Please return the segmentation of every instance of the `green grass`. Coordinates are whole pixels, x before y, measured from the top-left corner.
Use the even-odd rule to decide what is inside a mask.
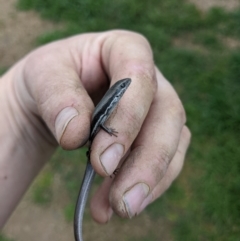
[[[0,241],[14,241],[11,239],[9,239],[5,237],[1,234],[0,235]]]
[[[193,42],[200,45],[204,46],[206,48],[211,51],[212,50],[217,50],[222,51],[223,47],[220,40],[219,39],[213,32],[208,30],[209,31],[203,31],[196,34],[195,34]]]
[[[5,73],[7,69],[5,68],[0,67],[0,76],[4,74]]]
[[[93,0],[83,1],[52,0],[47,1],[33,0],[20,0],[18,5],[20,9],[34,9],[40,12],[43,17],[65,23],[66,28],[60,31],[52,32],[39,37],[38,43],[41,44],[78,33],[89,31],[100,31],[115,28],[124,28],[142,33],[148,38],[153,48],[156,62],[165,76],[171,81],[182,99],[187,113],[188,123],[193,135],[192,142],[187,158],[184,170],[178,180],[163,197],[147,208],[147,212],[151,219],[152,225],[161,217],[170,223],[173,240],[179,240],[190,241],[195,240],[238,241],[240,236],[240,203],[239,199],[240,187],[240,138],[240,48],[230,49],[223,40],[227,37],[240,41],[240,7],[230,12],[220,8],[213,8],[205,13],[200,12],[196,7],[183,0],[122,1],[118,0],[113,3],[104,0],[98,1]],[[74,204],[83,172],[84,164],[81,160],[86,160],[85,151],[65,152],[58,150],[51,163],[53,170],[61,173],[64,179],[72,201],[65,209],[65,214],[67,221],[72,219]],[[174,40],[181,39],[190,43],[183,48],[174,46]],[[145,236],[142,240],[148,240]]]
[[[72,222],[74,217],[75,207],[75,203],[69,203],[64,209],[64,215],[67,222]]]
[[[44,171],[39,177],[34,184],[32,188],[32,198],[35,203],[43,205],[50,203],[52,199],[52,188],[53,176],[52,172],[48,171]]]

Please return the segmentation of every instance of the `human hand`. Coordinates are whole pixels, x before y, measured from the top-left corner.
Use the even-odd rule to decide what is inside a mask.
[[[131,78],[132,82],[120,102],[116,112],[108,121],[109,125],[118,131],[118,137],[112,137],[101,130],[93,141],[91,151],[91,162],[96,172],[105,177],[110,176],[119,164],[123,156],[127,157],[122,164],[120,170],[115,178],[106,178],[93,198],[91,204],[92,215],[97,222],[104,223],[110,219],[113,210],[122,217],[131,217],[139,213],[151,202],[160,196],[169,186],[179,173],[182,167],[185,155],[190,139],[190,133],[185,124],[185,113],[181,103],[175,91],[155,66],[150,46],[144,37],[136,33],[124,31],[109,31],[109,32],[85,34],[52,43],[36,50],[27,56],[9,70],[0,80],[0,108],[2,112],[0,119],[0,144],[1,148],[0,167],[0,227],[2,226],[24,192],[46,161],[50,158],[58,143],[65,149],[72,150],[85,144],[89,136],[91,117],[95,104],[99,101],[109,86],[109,78],[112,84],[120,79]]]

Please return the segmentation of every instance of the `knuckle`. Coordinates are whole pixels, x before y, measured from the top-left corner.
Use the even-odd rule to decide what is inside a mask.
[[[186,114],[183,106],[179,98],[174,99],[176,100],[171,100],[168,107],[168,111],[172,118],[175,119],[180,119],[180,120],[183,124],[186,123]]]
[[[160,150],[155,158],[156,160],[156,169],[158,173],[160,174],[161,179],[164,176],[168,168],[171,158],[171,154],[169,148],[165,146],[161,146],[160,149]]]
[[[191,140],[192,135],[190,130],[189,130],[187,126],[183,126],[182,133],[181,132],[182,137],[181,138],[185,141],[187,146],[188,146]]]
[[[137,40],[142,41],[146,44],[150,46],[148,39],[143,35],[141,33],[133,31],[125,30],[113,30],[112,32],[111,30],[111,34],[117,35],[118,39],[120,37],[125,38],[125,37],[133,39],[139,39]]]
[[[26,61],[25,68],[28,73],[33,71],[36,74],[41,74],[46,72],[49,68],[61,54],[61,50],[60,45],[62,43],[56,43],[58,44],[44,46],[37,49],[27,56]]]
[[[137,32],[131,32],[132,36],[136,38],[141,42],[147,46],[149,47],[150,50],[151,48],[151,46],[148,40],[144,35]]]
[[[132,59],[125,62],[125,63],[128,69],[130,69],[135,78],[141,80],[143,84],[144,82],[145,84],[149,83],[152,90],[156,90],[157,85],[156,72],[155,74],[154,63],[152,62],[147,61],[140,59],[141,60]]]
[[[183,129],[182,130],[182,134],[183,138],[189,142],[190,142],[191,138],[191,132],[188,127],[184,125]]]
[[[116,40],[114,43],[120,46],[124,46],[126,52],[131,48],[127,60],[126,58],[121,62],[119,62],[122,67],[131,70],[131,75],[135,78],[141,80],[144,84],[148,83],[151,84],[151,91],[156,90],[157,85],[157,81],[155,68],[152,50],[150,45],[148,41],[142,34],[135,32],[123,30],[117,30],[110,32]]]
[[[36,50],[28,56],[27,61],[27,66],[33,67],[31,66],[34,66],[38,61],[38,68],[42,66],[46,61],[46,57],[47,53],[45,53],[44,48],[45,47],[41,48],[40,48]],[[38,60],[40,59],[41,61]]]

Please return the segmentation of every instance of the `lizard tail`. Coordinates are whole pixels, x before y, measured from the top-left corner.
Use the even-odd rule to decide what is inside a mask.
[[[87,164],[83,180],[78,198],[75,211],[74,224],[74,232],[75,240],[78,241],[83,241],[82,234],[82,226],[84,211],[88,197],[90,189],[91,186],[95,175],[95,172],[89,160],[87,163]]]

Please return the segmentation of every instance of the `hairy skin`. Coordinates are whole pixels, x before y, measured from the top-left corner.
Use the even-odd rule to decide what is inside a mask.
[[[89,136],[91,117],[94,107],[102,97],[106,90],[119,79],[130,77],[132,82],[127,95],[120,103],[116,112],[109,121],[111,126],[119,132],[118,137],[110,137],[104,131],[100,131],[92,143],[91,162],[96,172],[106,178],[93,198],[91,204],[92,217],[98,222],[105,223],[111,218],[113,210],[120,216],[130,218],[138,214],[150,203],[160,196],[170,185],[180,172],[184,161],[184,157],[190,141],[190,133],[185,124],[186,119],[183,107],[175,91],[155,66],[150,45],[143,36],[132,32],[118,30],[99,33],[91,33],[76,36],[49,44],[32,52],[13,66],[0,80],[0,152],[0,228],[4,225],[13,210],[32,181],[52,154],[58,145],[67,150],[72,150],[84,145]],[[123,163],[115,179],[108,178],[120,163]]]

